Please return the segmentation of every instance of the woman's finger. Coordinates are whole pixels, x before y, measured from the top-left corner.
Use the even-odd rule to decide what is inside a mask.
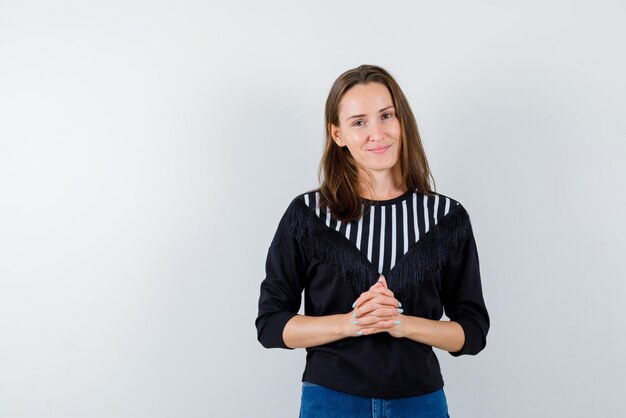
[[[368,312],[364,314],[358,314],[353,318],[364,318],[370,315],[380,317],[384,317],[387,319],[392,316],[394,316],[402,313],[405,311],[401,308],[391,307],[384,305],[386,306],[381,306]]]
[[[392,321],[399,319],[400,314],[396,311],[392,311],[387,313],[381,312],[372,313],[359,318],[355,318],[352,322],[353,325],[364,327],[366,326],[371,327],[375,327],[379,322]]]
[[[383,288],[380,284],[376,287],[374,284],[369,290],[362,293],[352,305],[353,308],[359,306],[363,304],[369,300],[380,295],[388,296],[392,298],[395,296],[391,290]]]
[[[370,290],[363,292],[352,305],[353,308],[359,306],[372,299],[376,297],[381,295],[385,295],[391,297],[393,297],[392,293],[390,294],[391,291],[385,290],[381,287],[376,288],[370,288]]]
[[[399,320],[395,319],[391,319],[393,320],[380,321],[373,325],[369,325],[365,328],[361,328],[361,329],[357,331],[356,335],[359,336],[369,335],[377,333],[384,332],[392,331],[397,324]]]
[[[388,318],[383,318],[376,316],[372,315],[368,315],[361,318],[357,318],[353,320],[353,325],[362,326],[360,327],[370,326],[377,323],[382,320],[386,320]]]
[[[358,317],[363,316],[368,313],[376,309],[383,308],[392,308],[396,309],[400,314],[402,311],[399,301],[396,299],[381,295],[380,295],[367,301],[362,304],[355,307],[355,316]]]
[[[365,318],[369,316],[383,317],[387,319],[396,315],[401,314],[405,311],[401,308],[398,308],[386,306],[379,306],[369,311],[364,313],[355,311],[353,313],[353,319],[360,319]]]
[[[390,297],[394,297],[394,293],[389,289],[387,289],[379,285],[380,286],[372,287],[368,290],[370,291],[381,295],[389,296]]]
[[[388,287],[385,277],[382,275],[380,275],[377,283],[381,283],[385,288],[389,288]]]
[[[376,283],[370,287],[370,290],[373,290],[381,293],[388,294],[388,295],[393,297],[393,292],[389,289],[385,278],[381,275]]]

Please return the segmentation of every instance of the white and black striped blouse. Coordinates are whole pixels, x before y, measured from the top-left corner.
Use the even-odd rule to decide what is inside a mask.
[[[352,242],[378,270],[379,274],[385,274],[393,268],[410,247],[422,237],[448,213],[452,207],[459,204],[456,200],[440,194],[429,196],[410,190],[399,196],[389,200],[375,201],[366,199],[362,207],[363,216],[359,220],[348,223],[344,223],[336,219],[330,212],[326,212],[318,206],[320,195],[319,191],[304,193],[301,197],[309,208],[314,209],[317,216],[330,228],[337,230]]]

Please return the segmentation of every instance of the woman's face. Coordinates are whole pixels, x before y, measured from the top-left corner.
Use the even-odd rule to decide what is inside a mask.
[[[331,125],[331,134],[336,143],[342,147],[346,146],[359,166],[370,171],[382,171],[391,170],[398,162],[400,143],[401,129],[390,92],[385,85],[375,82],[371,82],[367,84],[357,84],[345,93],[340,101],[339,112],[339,126]]]

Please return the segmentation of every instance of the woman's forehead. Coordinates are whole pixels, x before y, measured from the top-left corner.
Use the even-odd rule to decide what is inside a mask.
[[[380,83],[371,82],[367,84],[359,84],[354,86],[346,92],[340,101],[339,112],[341,114],[349,113],[350,115],[355,114],[376,113],[383,109],[393,105],[393,100],[391,95],[386,86]]]

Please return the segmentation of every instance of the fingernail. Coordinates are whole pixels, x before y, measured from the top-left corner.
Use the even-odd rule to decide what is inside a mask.
[[[394,325],[397,325],[401,323],[401,321],[397,320],[395,322],[394,320]]]
[[[356,300],[352,305],[352,308],[355,308],[357,303],[356,304]]]
[[[398,313],[403,313],[404,310],[400,308],[398,308]]]
[[[355,313],[354,311],[352,316],[355,318],[356,318],[357,314],[356,316],[356,311]]]
[[[398,302],[398,306],[401,307],[402,307],[402,303],[400,302]]]
[[[362,331],[358,331],[356,335],[358,336],[362,336],[363,334],[363,332]]]
[[[357,325],[357,320],[354,320],[352,323],[352,324]]]

